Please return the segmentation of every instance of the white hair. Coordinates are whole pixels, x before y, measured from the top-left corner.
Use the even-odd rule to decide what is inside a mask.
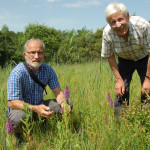
[[[126,18],[129,14],[127,7],[122,3],[121,3],[113,2],[115,3],[110,3],[106,8],[105,13],[105,17],[108,23],[110,18],[110,17],[118,12],[122,12],[125,17],[126,15]]]
[[[31,39],[27,41],[24,46],[24,53],[27,49],[28,44],[32,41],[39,41],[42,45],[44,53],[45,51],[45,44],[39,39]]]

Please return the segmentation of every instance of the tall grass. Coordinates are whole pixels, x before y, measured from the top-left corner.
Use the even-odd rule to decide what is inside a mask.
[[[68,85],[70,94],[70,99],[73,104],[73,112],[68,116],[64,116],[61,120],[56,116],[51,117],[44,125],[42,121],[37,122],[33,124],[32,139],[35,143],[34,144],[34,149],[41,150],[54,150],[58,149],[71,150],[118,150],[146,150],[150,149],[150,119],[149,110],[144,105],[141,109],[140,102],[140,81],[138,76],[136,72],[134,74],[130,89],[131,93],[130,100],[130,105],[124,113],[123,117],[120,118],[120,124],[116,123],[116,120],[114,116],[114,110],[107,101],[107,93],[109,92],[113,101],[115,97],[114,88],[115,84],[115,80],[111,71],[109,67],[108,63],[100,62],[102,63],[92,63],[72,65],[54,65],[52,66],[56,72],[62,89],[64,90],[66,84]],[[1,114],[0,121],[0,144],[0,148],[5,150],[9,148],[6,131],[5,125],[6,123],[5,112],[7,108],[7,99],[6,95],[7,91],[6,86],[7,79],[12,68],[0,69],[0,83],[1,87],[0,92],[0,107],[1,105],[0,114]],[[50,89],[47,86],[48,95],[44,96],[44,99],[54,98],[54,96]],[[15,145],[13,145],[13,149],[25,149],[28,147],[25,145],[21,148],[19,148]]]

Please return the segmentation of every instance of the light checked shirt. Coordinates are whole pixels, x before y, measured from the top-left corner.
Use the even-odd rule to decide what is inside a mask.
[[[137,16],[131,16],[129,20],[129,32],[128,41],[127,41],[122,37],[117,35],[111,28],[109,24],[104,28],[103,33],[102,47],[101,56],[104,57],[109,57],[115,54],[120,57],[124,59],[126,59],[136,61],[141,59],[147,56],[150,51],[150,23],[141,17]]]
[[[38,105],[43,103],[43,88],[39,85],[33,81],[23,63],[19,63],[11,72],[7,82],[7,99],[10,100],[21,100],[27,103],[34,105]],[[56,89],[54,88],[60,87],[60,85],[58,81],[57,76],[54,70],[49,66],[45,64],[43,64],[39,67],[41,68],[36,72],[32,70],[35,75],[44,85],[48,85],[51,89]]]

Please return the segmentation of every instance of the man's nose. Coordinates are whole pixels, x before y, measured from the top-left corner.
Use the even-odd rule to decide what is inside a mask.
[[[39,54],[40,53],[36,52],[34,58],[39,58]]]
[[[121,23],[117,22],[116,23],[116,27],[120,27],[121,25]]]

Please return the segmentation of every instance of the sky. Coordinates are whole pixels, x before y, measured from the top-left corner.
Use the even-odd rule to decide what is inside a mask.
[[[113,0],[59,0],[0,0],[0,31],[3,25],[7,25],[9,29],[9,31],[19,32],[23,32],[25,31],[25,27],[29,24],[36,24],[45,25],[45,26],[54,28],[58,30],[73,30],[71,29],[77,30],[86,27],[86,29],[91,30],[94,32],[98,29],[100,29],[107,25],[107,23],[105,19],[105,9],[109,3],[114,2],[120,2],[124,3],[127,7],[129,11],[130,16],[131,15],[136,14],[134,15],[140,16],[150,21],[150,0]]]

